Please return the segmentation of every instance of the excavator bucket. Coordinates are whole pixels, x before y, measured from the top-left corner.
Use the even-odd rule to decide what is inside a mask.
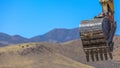
[[[115,27],[111,25],[115,24],[114,25],[116,24],[111,22],[113,21],[111,21],[107,18],[95,18],[97,19],[89,20],[85,20],[81,22],[80,27],[80,36],[82,43],[84,51],[86,56],[86,60],[89,62],[90,61],[95,61],[106,60],[114,58],[112,56],[113,44],[112,40],[115,32]]]

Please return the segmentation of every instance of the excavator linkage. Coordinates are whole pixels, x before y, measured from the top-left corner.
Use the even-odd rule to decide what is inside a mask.
[[[115,31],[115,27],[111,25],[113,25],[113,24],[116,25],[115,23],[112,24],[112,21],[109,20],[109,18],[105,18],[105,17],[103,18],[98,18],[91,20],[85,20],[81,22],[80,27],[80,36],[82,43],[84,51],[86,55],[86,59],[88,62],[91,61],[95,61],[106,60],[114,58],[112,56],[113,45],[114,45],[112,41]]]

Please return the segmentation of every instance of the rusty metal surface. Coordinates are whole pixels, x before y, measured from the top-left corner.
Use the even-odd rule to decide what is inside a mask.
[[[105,30],[109,30],[106,28],[107,29],[103,28],[103,23],[107,21],[106,20],[103,18],[96,18],[98,19],[90,20],[85,20],[81,22],[80,27],[80,35],[83,46],[83,48],[85,52],[87,61],[91,61],[89,60],[94,61],[105,60],[112,59],[112,50],[111,52],[110,47],[108,43],[107,36],[105,34]],[[108,25],[109,25],[108,21],[107,24]]]

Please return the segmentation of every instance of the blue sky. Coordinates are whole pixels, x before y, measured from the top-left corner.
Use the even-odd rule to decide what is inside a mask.
[[[18,34],[22,36],[27,37],[29,38],[37,35],[41,35],[55,28],[66,28],[70,29],[73,28],[78,27],[81,20],[91,19],[96,15],[101,12],[101,7],[99,3],[99,0],[64,0],[0,0],[0,32],[3,32],[12,35]],[[120,34],[120,27],[119,29],[120,23],[120,0],[115,0],[115,19],[117,22],[117,30],[116,34]]]

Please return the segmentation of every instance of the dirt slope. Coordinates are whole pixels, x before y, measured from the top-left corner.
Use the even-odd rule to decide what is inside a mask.
[[[120,36],[115,36],[114,39],[115,42],[114,45],[115,43],[114,48],[114,54],[113,52],[114,58],[115,60],[120,61]]]
[[[0,49],[0,68],[93,68],[93,67],[83,64],[74,60],[64,56],[54,51],[54,46],[57,44],[43,43],[28,43],[26,44],[22,44],[9,46],[1,48]]]
[[[61,46],[64,46],[62,47],[63,49],[64,50],[61,49],[59,50],[61,54],[63,54],[65,56],[70,57],[70,58],[82,63],[87,64],[93,66],[97,68],[120,68],[120,41],[119,43],[120,39],[120,36],[115,36],[114,39],[114,45],[115,43],[114,47],[113,58],[115,59],[106,61],[92,62],[86,62],[84,53],[82,49],[81,42],[79,39],[77,40],[70,41],[62,44]],[[62,52],[63,51],[65,52]]]

